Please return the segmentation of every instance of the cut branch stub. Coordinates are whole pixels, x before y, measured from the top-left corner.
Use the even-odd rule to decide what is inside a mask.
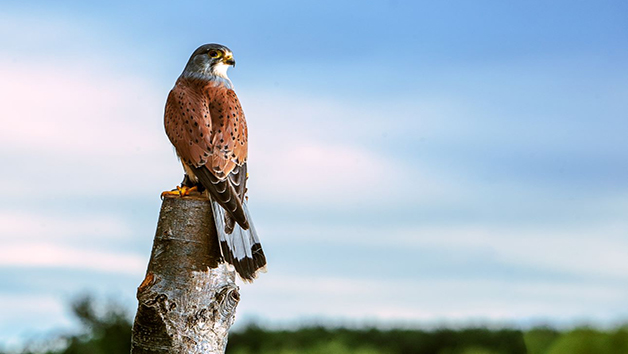
[[[223,353],[226,347],[228,330],[233,322],[236,308],[239,298],[238,288],[235,284],[235,273],[224,264],[219,262],[220,254],[210,203],[207,199],[187,197],[167,197],[163,201],[150,260],[145,279],[138,288],[137,296],[139,304],[133,328],[132,354],[151,353]]]

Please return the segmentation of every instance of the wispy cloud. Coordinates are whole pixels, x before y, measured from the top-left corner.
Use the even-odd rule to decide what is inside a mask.
[[[49,243],[39,242],[26,242],[14,245],[7,245],[0,250],[0,266],[11,267],[45,267],[79,269],[88,269],[100,272],[113,273],[120,273],[130,275],[141,275],[145,270],[147,261],[144,257],[133,254],[128,254],[118,251],[110,252],[87,249],[81,249]]]
[[[436,223],[393,226],[374,222],[361,225],[339,223],[332,226],[319,226],[315,221],[307,224],[302,223],[285,228],[274,226],[267,232],[274,243],[309,248],[315,250],[329,248],[334,256],[356,260],[355,254],[363,253],[364,259],[370,259],[375,252],[387,262],[395,262],[398,266],[400,274],[411,274],[412,268],[425,267],[424,262],[410,258],[413,253],[416,257],[425,257],[426,253],[433,252],[449,257],[454,269],[469,264],[482,264],[490,258],[493,267],[505,267],[509,269],[534,270],[548,275],[558,273],[588,281],[596,279],[613,282],[624,281],[628,276],[628,267],[625,260],[628,255],[628,243],[623,236],[628,230],[628,224],[621,222],[583,226],[577,225],[569,229],[555,225],[548,225],[541,227],[522,226],[518,228],[496,225],[457,223],[442,225]],[[500,270],[496,268],[491,271],[478,272],[474,277],[478,279],[493,278]],[[445,260],[432,259],[432,266],[438,268]],[[364,269],[378,268],[370,265]],[[310,268],[309,275],[313,274]]]
[[[36,240],[40,241],[51,240],[57,242],[92,237],[98,238],[117,239],[131,236],[132,232],[126,222],[116,215],[56,215],[51,212],[33,212],[0,210],[0,222],[2,229],[0,236],[0,241],[4,244]]]
[[[611,286],[590,288],[583,284],[571,283],[521,282],[506,284],[500,281],[452,280],[427,279],[420,281],[413,279],[389,280],[377,279],[365,280],[337,277],[285,277],[275,274],[262,279],[258,287],[243,287],[241,308],[244,312],[283,321],[293,321],[298,319],[295,313],[310,319],[327,318],[342,321],[353,320],[370,321],[392,321],[428,324],[436,324],[448,321],[462,322],[485,321],[503,321],[526,320],[539,322],[549,318],[568,320],[580,317],[588,312],[582,307],[583,303],[593,306],[600,303],[621,303],[626,291]],[[276,293],[283,293],[285,300],[271,311],[264,311],[265,305]],[[600,312],[600,320],[614,319],[615,314],[610,311]],[[464,295],[464,303],[456,300]],[[566,298],[570,301],[559,301]]]
[[[164,185],[168,177],[177,180],[178,168],[162,128],[163,102],[166,93],[157,92],[146,82],[132,78],[116,78],[97,70],[79,73],[62,66],[43,64],[34,68],[26,64],[17,64],[4,61],[0,67],[0,72],[5,79],[0,84],[0,93],[8,102],[0,119],[3,126],[0,136],[0,152],[7,167],[17,172],[0,176],[4,185],[14,186],[8,193],[18,195],[29,189],[36,188],[39,195],[101,195],[146,193],[149,189],[153,191],[160,184]]]

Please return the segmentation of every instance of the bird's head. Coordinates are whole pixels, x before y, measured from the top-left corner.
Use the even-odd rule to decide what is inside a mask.
[[[183,73],[184,75],[201,76],[217,76],[228,80],[227,69],[231,66],[235,66],[235,62],[231,50],[226,46],[218,44],[205,44],[194,51],[187,64]]]

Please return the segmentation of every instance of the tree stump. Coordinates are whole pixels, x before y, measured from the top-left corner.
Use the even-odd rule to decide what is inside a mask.
[[[224,353],[226,347],[228,331],[234,320],[235,312],[239,299],[239,290],[235,283],[235,273],[220,261],[220,251],[213,219],[210,202],[206,199],[191,197],[176,197],[166,196],[163,200],[151,255],[145,279],[137,289],[138,308],[133,327],[132,338],[132,354],[159,353]]]

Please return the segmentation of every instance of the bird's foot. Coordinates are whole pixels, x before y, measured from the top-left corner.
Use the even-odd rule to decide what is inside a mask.
[[[201,194],[198,190],[197,186],[187,187],[189,186],[178,186],[174,189],[170,191],[166,191],[162,192],[161,197],[162,199],[167,196],[179,196],[177,197],[194,196],[201,195]]]

